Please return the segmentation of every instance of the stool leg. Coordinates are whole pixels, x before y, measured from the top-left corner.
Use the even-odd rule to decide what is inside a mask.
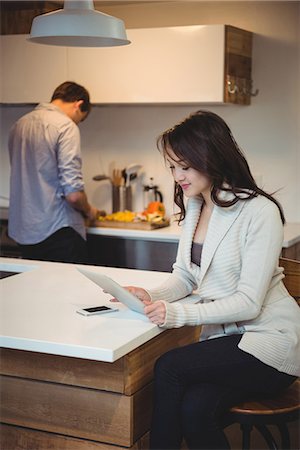
[[[250,438],[252,427],[252,425],[245,424],[241,424],[240,427],[241,427],[242,435],[242,450],[250,450]]]
[[[274,450],[278,450],[278,447],[271,433],[268,428],[264,425],[255,425],[256,428],[264,438],[267,444],[269,449]]]
[[[288,428],[286,423],[285,423],[277,425],[277,426],[280,432],[281,437],[282,449],[283,450],[290,450],[290,437]]]

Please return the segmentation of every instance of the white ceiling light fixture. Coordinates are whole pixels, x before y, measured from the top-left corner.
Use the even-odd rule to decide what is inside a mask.
[[[122,20],[95,10],[93,0],[65,0],[63,9],[55,11],[38,16],[33,19],[30,36],[28,40],[34,43],[50,45],[78,47],[106,47],[126,45],[130,43],[127,37],[124,24]]]

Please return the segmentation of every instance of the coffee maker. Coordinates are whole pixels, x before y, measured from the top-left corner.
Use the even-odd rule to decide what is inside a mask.
[[[143,192],[144,208],[146,209],[149,203],[151,202],[158,201],[162,203],[163,201],[163,197],[162,192],[158,190],[158,186],[154,184],[153,177],[150,178],[150,182],[148,185],[144,185],[143,188]]]

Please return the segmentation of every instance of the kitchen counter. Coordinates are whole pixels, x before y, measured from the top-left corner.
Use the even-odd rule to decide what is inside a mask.
[[[122,238],[127,239],[139,239],[151,241],[176,242],[176,244],[179,240],[181,229],[176,223],[171,223],[170,226],[165,227],[151,230],[140,230],[124,228],[95,227],[87,227],[87,233],[92,235],[107,236]]]
[[[182,228],[175,223],[173,223],[168,227],[152,230],[137,230],[110,228],[92,227],[87,229],[88,245],[91,263],[97,265],[132,268],[137,269],[168,272],[172,272],[172,266],[176,259],[177,249],[181,231]],[[286,258],[300,260],[300,223],[287,223],[284,227],[284,237],[281,255]]]
[[[48,448],[60,448],[82,450],[90,449],[101,450],[107,449],[122,450],[148,448],[148,434],[151,420],[153,367],[158,357],[172,348],[199,341],[199,327],[186,327],[164,331],[143,316],[118,303],[119,312],[104,315],[85,317],[76,313],[77,308],[109,303],[110,296],[76,270],[77,265],[58,263],[0,258],[0,272],[7,277],[0,280],[1,330],[1,377],[0,382],[1,448],[9,449]],[[163,273],[89,266],[89,270],[102,272],[114,278],[122,284],[138,284],[148,287],[163,281],[168,275]]]
[[[119,229],[111,228],[91,227],[87,228],[87,233],[92,235],[109,236],[127,239],[140,239],[152,241],[169,242],[178,242],[180,237],[181,227],[176,224],[178,223],[173,223],[168,227],[153,230],[139,230]],[[300,242],[300,223],[286,223],[284,227],[284,235],[283,248],[287,248]]]
[[[111,362],[119,358],[147,341],[162,332],[160,328],[153,324],[144,316],[130,310],[122,304],[118,303],[119,312],[99,316],[85,317],[75,312],[78,308],[102,304],[111,305],[109,301],[110,295],[104,293],[100,288],[77,271],[75,265],[69,264],[0,258],[0,271],[23,272],[0,280],[1,296],[1,335],[0,342],[1,346],[18,349]],[[103,273],[115,279],[122,285],[133,284],[149,287],[158,284],[166,278],[166,274],[113,268],[88,266],[89,270]]]
[[[180,237],[181,227],[174,221],[170,226],[163,228],[147,231],[149,230],[140,230],[120,229],[112,228],[90,227],[87,228],[87,233],[91,235],[108,236],[130,239],[141,239],[150,241],[173,242],[178,242]],[[290,222],[285,224],[284,229],[284,235],[283,248],[288,248],[300,242],[300,223],[294,223]],[[0,219],[8,220],[8,208],[4,207],[0,207]]]

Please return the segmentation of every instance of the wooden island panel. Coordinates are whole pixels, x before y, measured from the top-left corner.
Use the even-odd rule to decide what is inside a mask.
[[[2,376],[1,381],[2,396],[1,401],[1,410],[2,421],[8,424],[16,424],[24,427],[81,438],[130,447],[142,435],[148,430],[150,419],[150,406],[142,409],[142,405],[150,405],[152,390],[152,383],[147,385],[132,396],[128,396],[110,392],[31,380]]]
[[[124,358],[121,358],[113,363],[82,359],[73,357],[67,357],[42,353],[4,348],[1,351],[1,374],[30,379],[40,380],[76,386],[87,387],[122,393],[124,392]]]
[[[36,448],[44,449],[77,450],[139,449],[147,447],[147,436],[150,426],[152,407],[152,389],[153,367],[157,358],[170,349],[198,341],[201,327],[184,327],[179,329],[167,330],[113,363],[95,361],[10,349],[2,349],[1,358],[1,419],[2,423],[1,448],[8,450],[26,450]]]
[[[130,395],[152,380],[153,376],[153,365],[159,356],[172,348],[185,345],[199,340],[200,332],[200,327],[184,327],[177,329],[167,330],[113,363],[69,357],[5,348],[1,348],[1,374],[11,376],[45,381],[104,390]]]
[[[127,448],[99,442],[70,437],[58,434],[35,430],[14,426],[1,424],[0,431],[2,442],[5,442],[5,446],[3,450],[52,450],[125,450]],[[130,449],[133,450],[146,450],[149,448],[148,441],[148,432],[144,437],[137,441]]]

